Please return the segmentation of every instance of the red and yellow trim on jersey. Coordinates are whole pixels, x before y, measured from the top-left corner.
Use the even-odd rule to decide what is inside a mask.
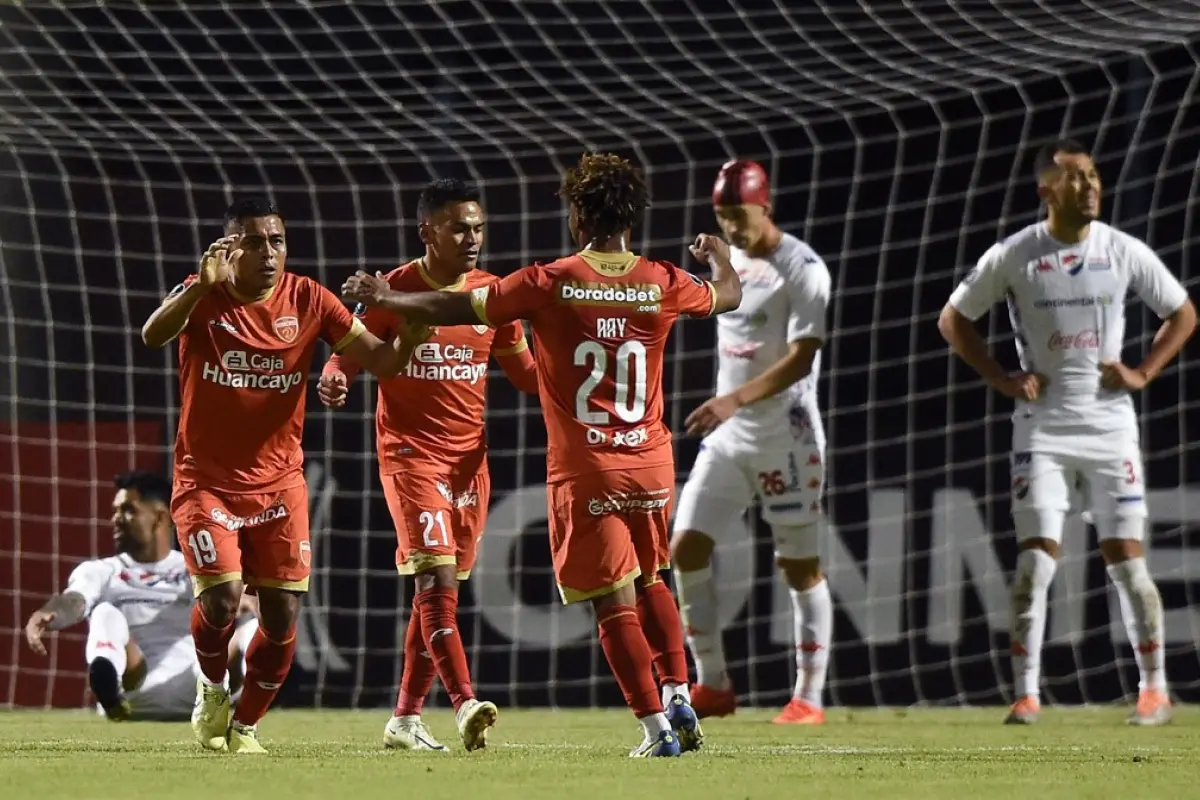
[[[445,285],[439,283],[430,276],[423,258],[414,261],[417,267],[418,273],[424,282],[431,288],[437,291],[446,291],[448,292],[459,291],[463,288],[468,273],[463,273],[453,284]]]
[[[432,569],[440,566],[455,565],[457,561],[456,556],[443,554],[433,554],[414,551],[409,554],[406,562],[396,564],[397,574],[406,575],[412,575]]]
[[[521,341],[517,344],[511,347],[502,349],[494,349],[491,355],[499,357],[513,355],[525,351],[529,349],[526,338],[522,337]]]
[[[639,257],[634,253],[626,251],[620,252],[600,252],[586,249],[579,252],[578,256],[595,272],[605,277],[621,277],[633,270]]]
[[[198,597],[205,591],[216,586],[232,582],[241,582],[243,573],[239,572],[231,572],[214,575],[195,575],[191,576],[194,597]]]
[[[341,352],[344,348],[367,332],[365,325],[356,317],[351,320],[352,322],[350,329],[344,337],[335,344],[333,348],[335,352]]]
[[[598,589],[587,591],[576,590],[559,583],[558,588],[563,604],[570,604],[590,600],[594,598],[611,594],[624,587],[629,585],[642,575],[640,567],[635,567],[632,571],[613,583]]]
[[[309,578],[307,577],[296,581],[287,581],[275,579],[257,578],[247,581],[248,586],[256,588],[261,587],[272,588],[296,592],[307,592],[309,588]]]
[[[469,294],[471,305],[481,323],[485,324],[489,327],[494,327],[487,316],[486,310],[486,306],[492,284],[480,286],[472,290]]]

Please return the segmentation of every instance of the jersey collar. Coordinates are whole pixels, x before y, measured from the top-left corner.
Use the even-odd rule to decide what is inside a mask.
[[[586,249],[578,253],[579,257],[594,271],[605,277],[619,277],[629,273],[634,267],[638,259],[637,255],[631,252],[602,252]]]

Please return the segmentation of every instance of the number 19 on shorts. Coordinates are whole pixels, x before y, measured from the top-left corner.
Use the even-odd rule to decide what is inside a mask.
[[[198,566],[212,565],[217,559],[217,552],[214,541],[210,532],[206,530],[192,532],[188,537],[187,543]]]

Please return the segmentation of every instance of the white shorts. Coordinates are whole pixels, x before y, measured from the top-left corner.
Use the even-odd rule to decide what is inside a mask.
[[[742,514],[758,498],[763,517],[772,527],[777,557],[792,559],[815,558],[819,553],[819,526],[824,475],[824,452],[811,436],[785,435],[764,448],[755,448],[733,441],[718,430],[705,439],[684,488],[680,493],[673,527],[676,532],[691,530],[698,531],[717,541],[742,528],[738,523]]]
[[[1095,436],[1073,448],[1070,442],[1035,450],[1015,449],[1010,458],[1012,509],[1014,514],[1024,511],[1067,513],[1088,510],[1101,538],[1110,538],[1116,527],[1103,523],[1115,519],[1143,519],[1147,516],[1143,465],[1137,438],[1124,434]]]
[[[129,702],[132,709],[132,718],[136,720],[182,720],[190,717],[196,695],[196,681],[200,673],[199,666],[191,639],[185,638],[168,650],[152,658],[147,654],[147,673],[141,685],[136,689],[124,693],[124,698]],[[97,710],[103,715],[103,709],[97,705]]]

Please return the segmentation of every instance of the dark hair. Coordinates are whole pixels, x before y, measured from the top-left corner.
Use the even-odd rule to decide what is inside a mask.
[[[1060,139],[1042,146],[1035,155],[1034,172],[1036,178],[1040,178],[1043,172],[1055,167],[1055,155],[1060,152],[1069,155],[1086,155],[1090,152],[1080,141],[1073,139]]]
[[[257,196],[238,198],[230,204],[225,213],[224,221],[227,228],[231,225],[239,223],[243,220],[271,216],[280,216],[276,206],[267,197]]]
[[[165,478],[155,473],[141,470],[136,470],[118,474],[114,479],[115,489],[136,490],[144,501],[159,502],[169,506],[171,500],[172,486]]]
[[[417,218],[419,222],[425,222],[433,215],[448,205],[454,203],[479,202],[481,196],[478,188],[457,178],[440,178],[428,183],[421,192],[417,208]]]
[[[607,153],[590,153],[582,156],[576,166],[571,168],[564,174],[558,195],[575,208],[579,222],[595,239],[607,238],[631,229],[641,221],[650,203],[648,187],[640,171],[626,159]]]

